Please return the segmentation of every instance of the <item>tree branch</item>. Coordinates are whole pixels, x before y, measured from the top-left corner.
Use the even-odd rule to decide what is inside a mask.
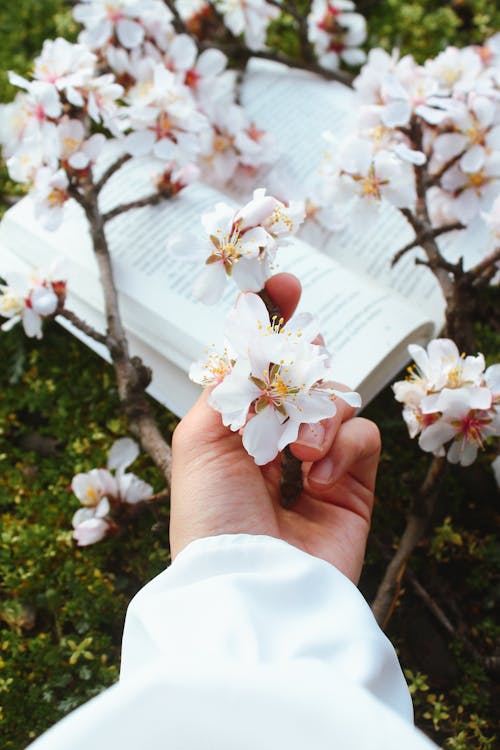
[[[425,231],[415,236],[415,238],[396,253],[391,261],[391,268],[410,250],[422,244],[422,242],[430,237],[435,238],[445,233],[456,230],[464,229],[464,225],[459,222],[454,222],[456,223],[449,224],[439,228],[434,229],[429,233],[426,234]]]
[[[106,223],[117,216],[128,211],[150,205],[157,205],[163,200],[170,198],[173,194],[171,191],[166,190],[164,191],[158,192],[137,200],[132,201],[128,203],[119,205],[102,215],[102,221]]]
[[[500,671],[500,657],[495,655],[489,656],[485,656],[480,653],[473,644],[463,633],[460,628],[455,628],[443,610],[436,601],[422,585],[411,570],[407,568],[406,575],[414,590],[449,636],[461,642],[465,649],[476,662],[485,668],[488,672],[496,672]]]
[[[88,336],[100,343],[109,348],[113,345],[113,343],[108,335],[100,333],[91,326],[81,319],[74,313],[66,308],[61,309],[63,310],[58,311],[56,317],[59,316],[63,317]]]
[[[489,271],[496,263],[500,262],[500,247],[497,247],[493,252],[475,266],[468,271],[467,275],[478,277]]]
[[[444,458],[435,457],[430,464],[428,472],[408,517],[407,523],[395,553],[386,569],[384,576],[377,591],[375,599],[372,605],[372,610],[376,620],[383,629],[387,626],[397,603],[401,585],[408,559],[425,534],[434,509],[436,485],[444,467]]]
[[[159,430],[149,404],[145,396],[145,390],[151,381],[151,372],[138,357],[130,357],[126,334],[121,318],[116,287],[114,281],[111,259],[104,229],[104,218],[99,211],[98,194],[90,178],[83,187],[83,192],[80,196],[89,224],[95,256],[98,264],[104,297],[107,326],[111,344],[109,348],[117,379],[118,391],[123,411],[126,415],[131,433],[139,439],[143,448],[151,457],[169,485],[171,470],[171,450]]]
[[[128,161],[132,158],[130,154],[125,154],[120,157],[112,164],[107,168],[99,180],[95,184],[95,190],[99,193],[103,187],[110,178],[114,174]]]

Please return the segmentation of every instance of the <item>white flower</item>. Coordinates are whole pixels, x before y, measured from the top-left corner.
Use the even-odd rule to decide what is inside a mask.
[[[94,469],[85,473],[78,473],[72,478],[71,489],[84,506],[89,507],[96,508],[105,497],[109,502],[109,498],[115,498],[118,492],[117,481],[108,469]]]
[[[143,42],[145,35],[145,24],[150,25],[157,21],[163,25],[166,19],[171,19],[171,14],[163,4],[157,0],[84,0],[73,9],[73,17],[85,26],[86,32],[80,35],[81,40],[88,44],[93,50],[103,47],[112,40],[115,34],[119,43],[128,49],[135,48]]]
[[[93,469],[88,472],[75,475],[71,484],[71,488],[84,507],[77,510],[73,516],[72,523],[74,530],[73,537],[81,547],[97,543],[117,527],[112,518],[112,507],[121,503],[132,504],[138,503],[151,495],[153,491],[152,487],[132,473],[125,473],[125,469],[138,457],[139,451],[137,443],[128,437],[116,440],[110,450],[106,469]]]
[[[73,532],[73,539],[77,542],[78,546],[88,546],[102,540],[113,527],[109,520],[106,516],[109,510],[109,504],[104,499],[97,508],[82,508],[76,511],[72,518]]]
[[[115,478],[117,485],[117,500],[130,504],[134,504],[141,501],[150,496],[153,492],[153,488],[147,483],[141,480],[132,473],[125,473],[125,469],[139,456],[139,449],[137,443],[130,438],[123,438],[115,441],[109,453],[107,465],[109,470],[115,470]]]
[[[39,277],[28,278],[17,273],[3,273],[7,284],[0,286],[0,315],[9,318],[0,328],[5,331],[9,330],[17,323],[21,321],[25,332],[28,337],[42,338],[42,319],[53,315],[58,307],[59,301],[56,286],[41,273]]]
[[[278,247],[284,244],[289,236],[296,231],[303,218],[302,206],[293,202],[288,208],[274,197],[265,195],[265,190],[259,188],[250,202],[238,210],[224,203],[218,203],[213,211],[202,215],[201,219],[207,238],[203,244],[194,234],[186,234],[173,238],[168,245],[169,251],[188,260],[204,260],[205,268],[194,284],[194,295],[208,304],[213,304],[221,297],[227,277],[231,276],[241,290],[248,291],[260,291],[272,272],[272,266]]]
[[[66,202],[70,197],[67,189],[69,184],[66,173],[61,169],[54,173],[47,167],[38,170],[35,177],[33,189],[31,194],[34,202],[35,212],[36,217],[46,229],[53,230],[57,229],[61,224],[63,217],[64,206]]]
[[[320,63],[325,68],[334,70],[338,68],[341,60],[350,65],[361,65],[365,60],[367,55],[359,48],[366,38],[366,22],[363,16],[358,13],[352,12],[356,5],[348,0],[314,0],[311,7],[311,11],[307,19],[309,41],[313,44]]]
[[[361,138],[354,138],[347,141],[338,157],[339,174],[338,183],[338,193],[345,201],[353,198],[357,200],[356,211],[369,216],[377,209],[383,197],[398,208],[414,206],[416,196],[413,166],[406,161],[402,161],[391,152],[383,150],[374,150],[372,143]]]
[[[480,354],[476,356],[460,356],[456,345],[450,339],[438,339],[430,342],[426,351],[418,346],[408,347],[419,369],[410,368],[410,377],[393,385],[396,399],[404,404],[403,415],[411,437],[419,436],[419,447],[438,456],[446,455],[449,462],[468,466],[475,460],[478,450],[487,438],[500,435],[500,365],[493,365],[485,371],[484,357]]]
[[[102,133],[95,134],[86,139],[87,133],[83,123],[79,120],[65,118],[59,124],[57,129],[60,147],[60,158],[62,162],[66,162],[72,169],[79,170],[85,169],[96,161],[105,143],[105,137]]]
[[[92,77],[97,60],[96,56],[84,45],[78,44],[72,44],[61,37],[54,40],[45,40],[41,55],[35,59],[33,75],[35,79],[54,86],[57,91],[63,91],[70,103],[76,106],[83,106],[84,100],[78,89],[88,83]]]
[[[217,10],[223,15],[225,24],[234,35],[244,34],[245,43],[251,50],[261,50],[265,48],[267,28],[271,20],[279,16],[280,10],[276,7],[267,3],[263,0],[216,0]]]
[[[132,132],[127,135],[124,141],[126,150],[133,156],[142,156],[152,153],[159,158],[183,164],[192,162],[201,149],[201,133],[210,126],[206,116],[199,110],[190,90],[178,81],[176,75],[165,68],[163,64],[155,64],[152,68],[150,76],[139,82],[128,91],[127,98],[127,119]]]
[[[236,307],[229,316],[226,336],[232,349],[231,356],[227,351],[218,361],[212,353],[204,368],[198,365],[197,372],[202,373],[201,382],[214,383],[214,377],[205,373],[215,369],[218,383],[209,396],[209,404],[221,414],[223,423],[234,431],[243,429],[243,445],[258,465],[269,463],[287,444],[296,441],[300,424],[317,422],[336,413],[335,398],[340,397],[356,407],[360,405],[359,394],[339,392],[327,383],[331,374],[327,366],[327,357],[323,348],[309,343],[316,332],[316,324],[308,317],[304,319],[308,326],[303,335],[293,321],[285,326],[282,319],[270,322],[266,307],[258,295],[248,294],[240,296]],[[213,368],[213,363],[222,363],[222,367]]]

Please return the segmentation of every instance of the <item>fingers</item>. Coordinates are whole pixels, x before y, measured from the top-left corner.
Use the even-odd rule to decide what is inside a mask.
[[[292,316],[299,302],[301,293],[301,286],[299,280],[291,274],[287,273],[279,273],[269,279],[265,285],[265,290],[275,304],[279,309],[282,316],[287,320]]]
[[[325,500],[338,481],[347,476],[367,490],[367,493],[372,494],[374,490],[381,444],[379,431],[374,423],[363,418],[357,417],[344,422],[339,428],[330,451],[320,460],[312,464],[307,477],[309,488]]]
[[[302,424],[299,430],[297,441],[290,446],[293,454],[301,461],[310,462],[316,462],[328,454],[335,439],[338,431],[342,423],[353,417],[355,412],[354,408],[350,406],[342,399],[338,397],[335,402],[337,411],[335,415],[316,424]],[[349,391],[346,386],[339,384],[333,384],[337,390]]]

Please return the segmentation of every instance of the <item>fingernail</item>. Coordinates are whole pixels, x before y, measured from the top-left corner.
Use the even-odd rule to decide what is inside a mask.
[[[313,465],[309,474],[309,480],[319,484],[328,485],[331,483],[334,475],[334,465],[332,459],[328,455]]]
[[[325,435],[325,429],[321,423],[315,424],[305,424],[301,425],[296,443],[305,447],[316,448],[318,449],[322,447]]]

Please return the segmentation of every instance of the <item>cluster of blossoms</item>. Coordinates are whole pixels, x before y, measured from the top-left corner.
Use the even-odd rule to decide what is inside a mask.
[[[98,157],[106,139],[102,133],[90,134],[89,122],[111,129],[118,109],[117,100],[123,95],[123,89],[110,73],[101,74],[97,66],[97,57],[84,45],[70,43],[60,38],[44,43],[41,55],[35,61],[32,80],[28,80],[13,73],[9,75],[10,82],[23,90],[12,103],[2,107],[1,116],[0,139],[10,176],[16,181],[28,184],[32,188],[36,211],[40,220],[49,228],[54,228],[61,222],[63,205],[70,197],[69,187],[72,180],[85,175]]]
[[[125,469],[139,456],[139,449],[136,442],[129,438],[121,438],[114,443],[108,455],[107,469],[93,469],[86,473],[79,473],[74,476],[71,485],[72,490],[84,507],[77,510],[73,516],[72,523],[74,529],[73,536],[79,546],[92,545],[119,529],[112,517],[112,512],[122,504],[132,505],[142,501],[152,495],[153,488],[132,473],[125,473]]]
[[[474,463],[479,449],[487,438],[500,436],[500,364],[492,365],[485,372],[485,362],[482,354],[475,356],[461,356],[454,342],[448,339],[437,339],[430,342],[426,350],[416,345],[411,345],[408,350],[416,363],[416,368],[410,368],[410,375],[406,380],[397,382],[393,386],[396,400],[404,404],[403,415],[411,437],[419,436],[419,444],[422,449],[437,456],[447,455],[448,461],[466,466]]]
[[[21,321],[25,332],[28,337],[42,338],[42,322],[44,318],[52,317],[64,304],[66,293],[66,281],[62,279],[62,269],[59,262],[54,262],[48,269],[35,271],[29,278],[16,272],[4,273],[6,284],[0,284],[0,316],[6,317],[7,321],[0,326],[0,330],[7,331]]]
[[[11,179],[28,185],[31,190],[37,215],[46,228],[55,229],[61,223],[64,204],[87,179],[106,142],[102,129],[122,141],[124,151],[132,156],[148,156],[158,160],[159,169],[169,178],[186,169],[191,179],[201,173],[215,184],[222,184],[233,178],[254,177],[260,168],[268,168],[277,156],[273,139],[255,126],[235,99],[235,74],[226,70],[227,58],[217,49],[208,49],[200,54],[192,37],[174,32],[171,12],[161,0],[129,1],[88,0],[74,7],[75,18],[86,25],[75,45],[61,38],[45,42],[41,54],[35,61],[32,80],[10,73],[10,82],[22,89],[13,102],[0,108],[0,141]]]
[[[323,347],[313,343],[318,334],[316,321],[308,314],[297,315],[287,323],[275,316],[270,323],[267,307],[258,295],[249,293],[240,295],[236,305],[227,318],[223,352],[211,351],[207,360],[193,365],[190,371],[190,379],[204,386],[215,386],[209,397],[210,406],[221,413],[223,424],[235,431],[242,430],[243,446],[259,466],[274,460],[278,452],[297,439],[300,424],[314,424],[336,413],[335,399],[340,397],[355,408],[362,404],[359,395],[353,392],[340,392],[331,386],[332,375],[327,353]]]
[[[124,135],[124,147],[131,155],[140,156],[150,154],[181,166],[196,163],[206,177],[217,184],[223,184],[240,172],[254,174],[260,167],[270,165],[276,158],[274,142],[266,133],[257,129],[240,105],[235,102],[235,74],[227,69],[227,57],[218,49],[207,49],[199,54],[196,43],[190,35],[175,33],[172,13],[161,0],[109,2],[105,0],[88,0],[74,8],[74,16],[86,26],[79,38],[80,43],[88,44],[99,58],[102,65],[110,69],[124,89],[123,102],[116,125]]]
[[[489,210],[500,191],[500,100],[498,96],[498,83],[500,79],[500,33],[482,45],[460,49],[450,47],[434,59],[419,66],[410,55],[400,58],[377,49],[370,51],[367,62],[354,84],[361,105],[357,133],[338,143],[333,133],[327,133],[327,158],[321,169],[324,182],[323,193],[316,202],[335,201],[339,212],[344,215],[348,205],[364,212],[376,209],[383,198],[398,208],[414,209],[417,196],[415,171],[421,169],[428,212],[433,225],[438,227],[458,222],[466,226]]]
[[[360,48],[366,38],[366,20],[361,14],[355,12],[355,3],[350,0],[313,0],[310,13],[307,19],[309,40],[313,45],[320,64],[325,68],[333,70],[338,69],[341,61],[354,66],[360,65],[366,60],[366,55]]]
[[[194,296],[208,304],[215,304],[222,295],[227,278],[231,276],[241,290],[258,292],[263,289],[265,282],[273,273],[273,264],[277,252],[298,229],[304,218],[303,202],[291,202],[286,205],[274,197],[265,195],[265,188],[255,190],[251,201],[238,210],[224,203],[218,203],[213,211],[202,215],[201,221],[207,236],[205,243],[201,244],[198,235],[184,234],[169,241],[168,250],[184,259],[189,258],[196,262],[204,261],[206,266],[194,284]]]

